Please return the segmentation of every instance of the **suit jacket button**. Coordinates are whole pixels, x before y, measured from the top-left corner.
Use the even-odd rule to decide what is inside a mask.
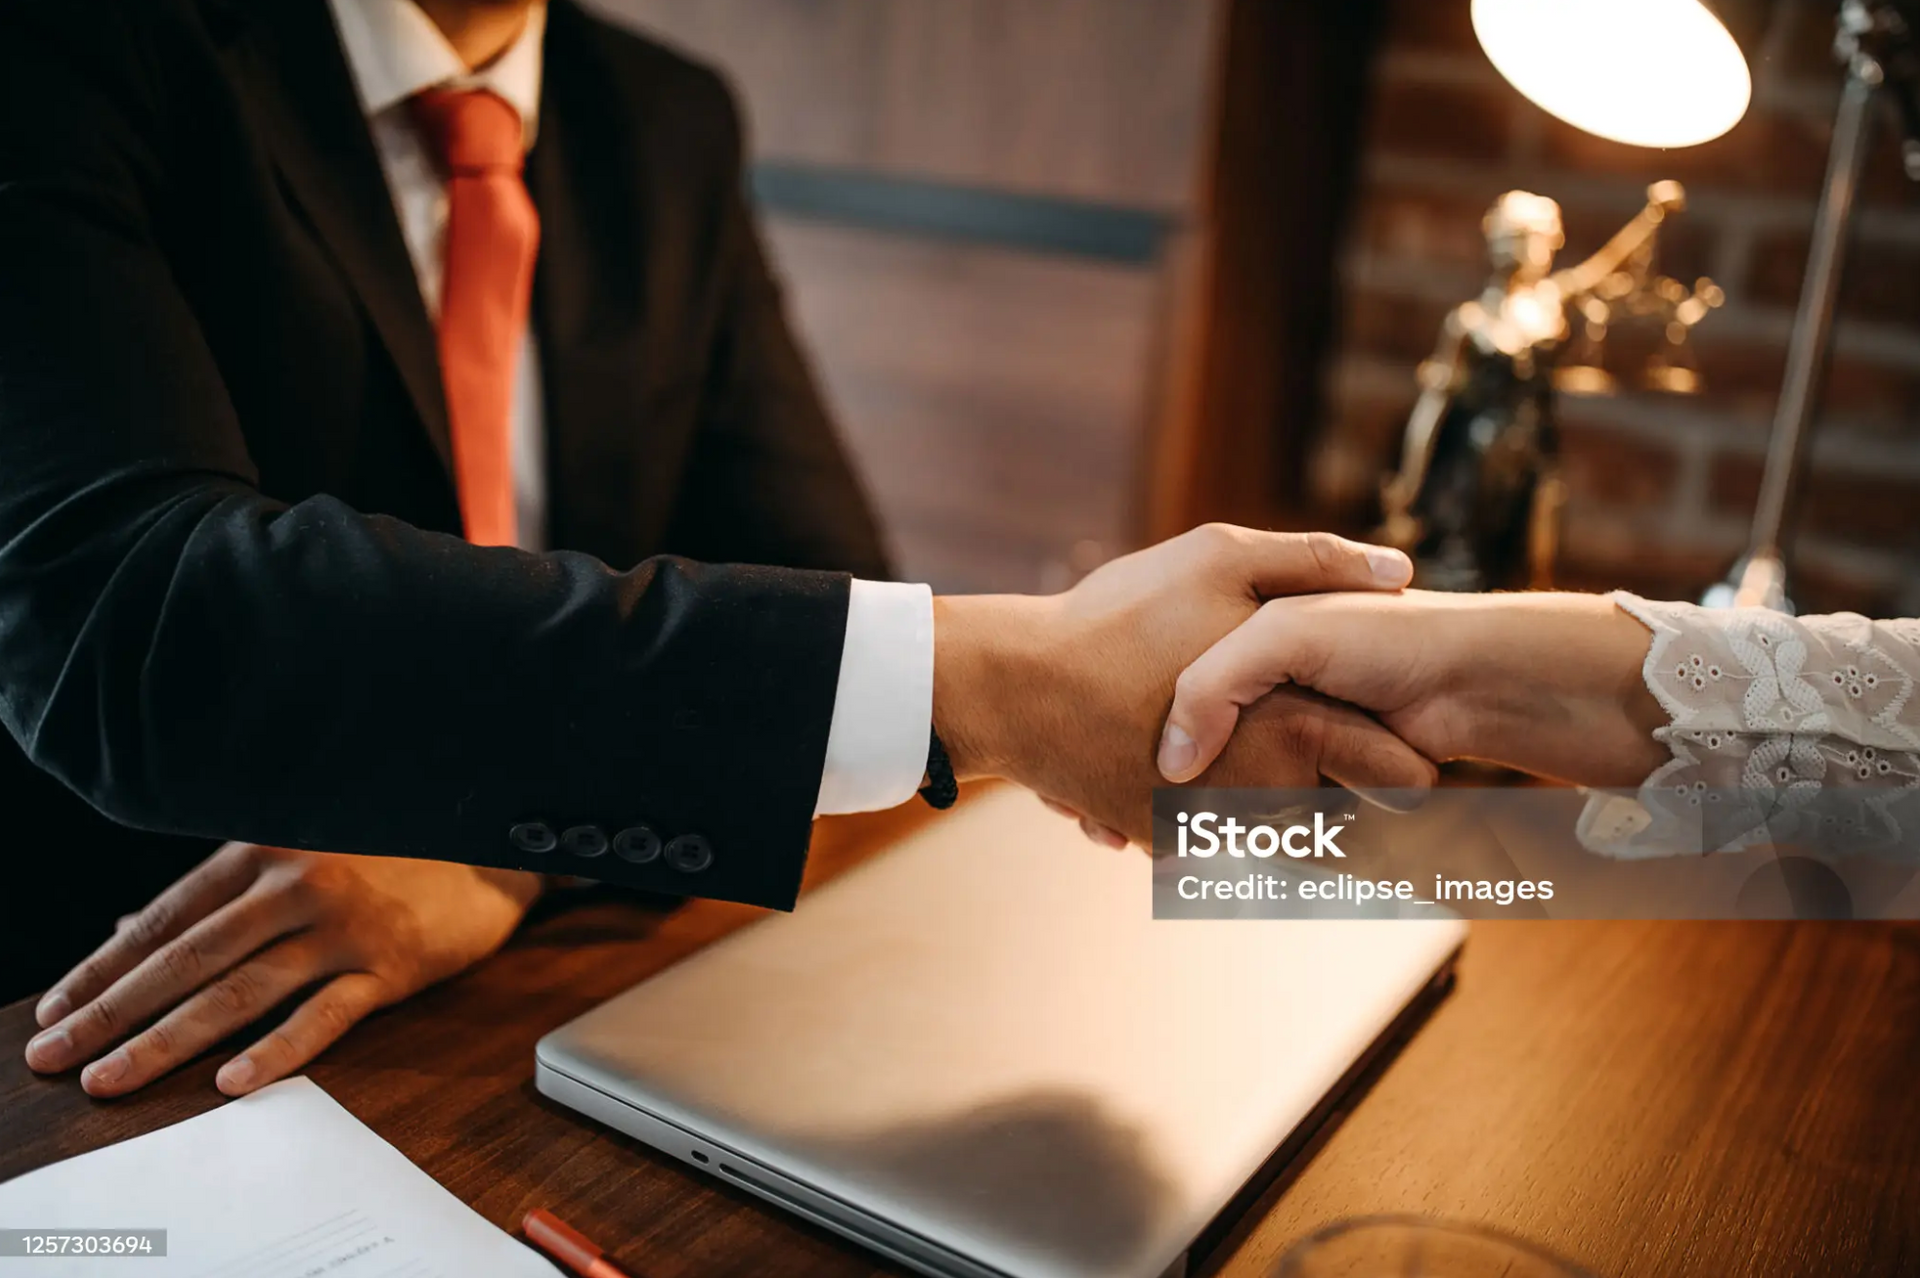
[[[662,843],[656,832],[646,825],[637,825],[620,830],[612,839],[613,852],[622,859],[635,864],[646,864],[655,860],[661,855]]]
[[[602,856],[608,849],[608,840],[603,830],[593,825],[581,825],[568,828],[560,835],[560,843],[567,852],[574,856],[582,858],[592,858]]]
[[[665,859],[672,868],[683,873],[697,873],[709,867],[714,859],[712,850],[704,837],[696,834],[677,836],[665,845]]]
[[[547,823],[535,821],[517,824],[511,827],[508,833],[510,843],[520,852],[538,854],[550,852],[556,847],[557,841],[554,831]]]

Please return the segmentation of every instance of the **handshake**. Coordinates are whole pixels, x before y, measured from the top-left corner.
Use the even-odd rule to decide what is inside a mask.
[[[1662,714],[1639,677],[1649,631],[1606,599],[1581,595],[1444,595],[1405,590],[1413,570],[1403,554],[1322,534],[1278,534],[1211,525],[1108,564],[1059,596],[950,596],[935,599],[933,721],[958,778],[1002,776],[1030,787],[1104,843],[1150,842],[1152,788],[1199,779],[1213,786],[1309,787],[1326,778],[1359,791],[1425,789],[1438,760],[1470,755],[1589,785],[1635,785],[1665,754],[1651,734]],[[35,1011],[43,1031],[27,1047],[27,1064],[44,1073],[80,1067],[87,1092],[110,1097],[137,1089],[292,999],[299,1003],[283,1022],[220,1068],[220,1089],[240,1095],[296,1071],[363,1017],[482,959],[505,941],[543,887],[537,874],[445,862],[347,855],[230,843],[168,888],[47,993]]]
[[[1604,598],[1565,595],[1447,595],[1407,591],[1413,566],[1398,550],[1362,545],[1325,533],[1285,534],[1211,524],[1105,565],[1061,595],[944,597],[936,600],[933,722],[959,778],[998,775],[1028,786],[1103,843],[1150,842],[1152,787],[1198,780],[1212,786],[1310,787],[1325,779],[1357,791],[1424,790],[1434,782],[1436,762],[1470,756],[1588,785],[1636,785],[1664,756],[1651,731],[1665,719],[1636,678],[1648,631]]]

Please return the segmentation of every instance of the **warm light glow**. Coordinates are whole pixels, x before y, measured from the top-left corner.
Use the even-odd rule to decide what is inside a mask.
[[[1480,43],[1494,66],[1525,96],[1558,118],[1603,138],[1641,146],[1678,147],[1702,143],[1725,133],[1745,114],[1751,95],[1751,77],[1741,50],[1723,24],[1697,0],[1472,0],[1472,21]]]

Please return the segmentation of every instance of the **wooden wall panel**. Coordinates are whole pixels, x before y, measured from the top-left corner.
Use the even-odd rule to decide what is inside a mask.
[[[1225,0],[588,0],[613,16],[723,67],[746,101],[769,219],[774,255],[788,279],[790,306],[907,574],[947,590],[1052,590],[1141,541],[1149,509],[1182,504],[1148,498],[1149,454],[1169,404],[1191,410],[1190,378],[1173,367],[1176,298],[1189,295],[1207,223],[1199,198],[1213,157],[1213,86]],[[1007,236],[989,225],[900,230],[900,222],[856,224],[851,188],[906,181],[948,213],[980,212],[979,195],[1051,205],[1042,221],[1065,216],[1078,230],[1054,243]],[[1125,255],[1089,249],[1094,223],[1117,217],[1152,226],[1147,249]],[[797,181],[830,197],[796,204],[777,195]]]
[[[1134,540],[1138,463],[1158,340],[1158,280],[1154,273],[1097,263],[889,236],[805,223],[775,221],[769,229],[773,252],[787,281],[790,312],[822,375],[830,402],[872,491],[905,575],[954,591],[1055,589]]]
[[[758,157],[882,172],[1169,211],[1189,210],[1202,177],[1216,4],[1209,0],[594,0],[600,9],[726,67],[748,103]]]

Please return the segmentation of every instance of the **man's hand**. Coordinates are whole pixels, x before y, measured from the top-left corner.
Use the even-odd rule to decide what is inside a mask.
[[[1634,787],[1670,755],[1651,735],[1667,719],[1640,676],[1651,638],[1643,625],[1603,597],[1577,594],[1452,594],[1410,590],[1395,596],[1343,594],[1273,600],[1181,674],[1168,720],[1167,739],[1189,743],[1179,754],[1163,749],[1160,768],[1170,780],[1184,781],[1199,773],[1228,742],[1245,707],[1260,704],[1277,685],[1294,684],[1365,708],[1429,759],[1476,758],[1584,785]]]
[[[1039,598],[1005,596],[941,597],[935,604],[934,723],[959,777],[997,774],[1022,783],[1058,807],[1083,817],[1096,837],[1104,828],[1141,843],[1150,840],[1156,745],[1179,671],[1275,595],[1328,590],[1397,590],[1409,581],[1412,566],[1397,551],[1368,547],[1325,534],[1278,534],[1212,525],[1107,564],[1061,595]],[[1306,786],[1324,777],[1363,788],[1423,788],[1434,779],[1431,764],[1361,711],[1294,692],[1253,713],[1205,780],[1216,785]]]
[[[502,945],[541,890],[538,875],[439,862],[321,853],[229,843],[127,920],[106,943],[43,996],[35,1015],[45,1030],[28,1044],[26,1062],[38,1072],[59,1072],[91,1061],[80,1078],[87,1093],[106,1098],[131,1092],[201,1053],[303,990],[313,990],[281,1024],[222,1066],[216,1084],[228,1095],[242,1095],[298,1070],[366,1015],[470,966]]]

